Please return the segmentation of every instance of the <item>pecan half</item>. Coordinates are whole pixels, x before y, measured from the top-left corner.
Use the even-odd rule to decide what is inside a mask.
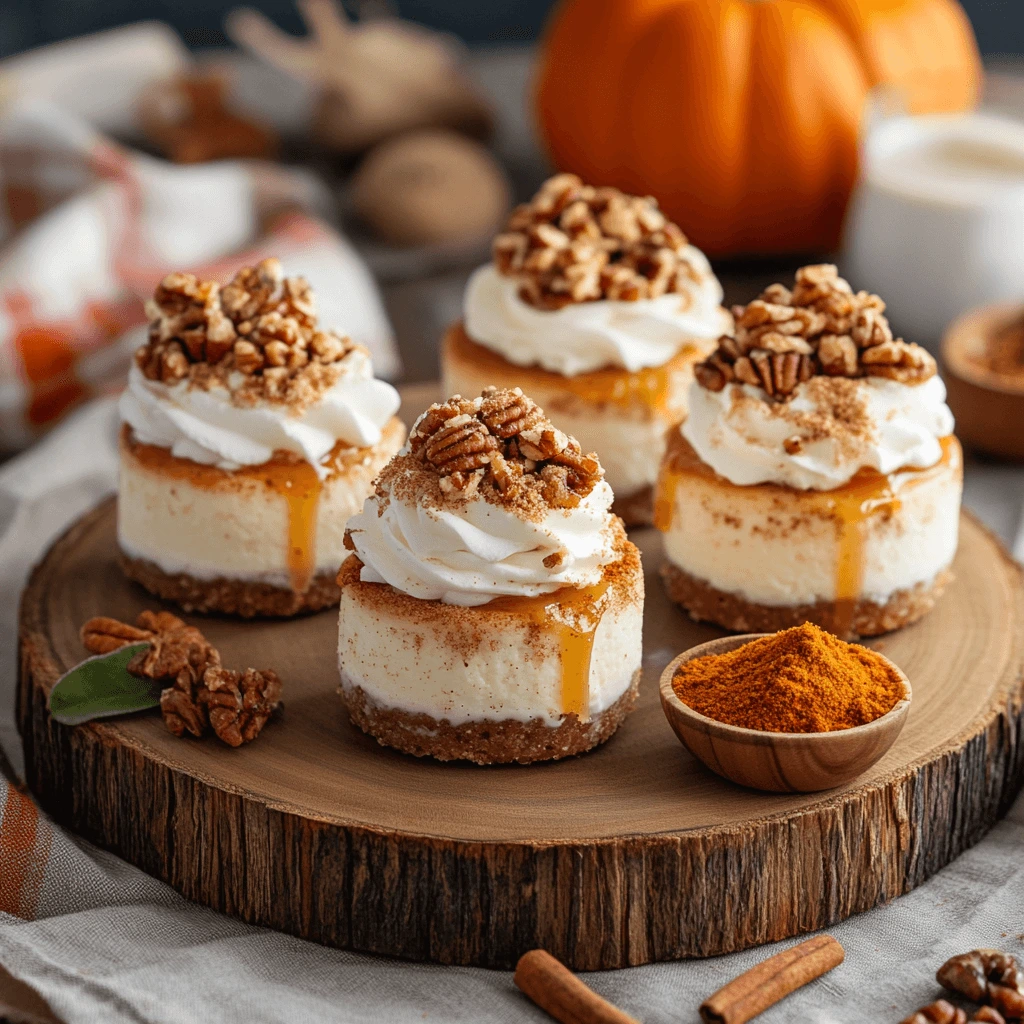
[[[80,635],[84,647],[93,654],[106,654],[131,644],[150,640],[154,634],[150,629],[133,626],[110,617],[100,616],[89,619],[81,628]]]
[[[1013,956],[995,949],[981,949],[950,958],[938,971],[936,977],[943,987],[977,1002],[988,1003],[1005,1016],[1012,1019],[1024,1019],[1024,971]]]

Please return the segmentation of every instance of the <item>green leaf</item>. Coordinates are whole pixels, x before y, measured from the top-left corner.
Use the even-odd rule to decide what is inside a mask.
[[[127,672],[127,666],[133,655],[148,648],[149,643],[136,643],[109,653],[88,658],[59,679],[51,691],[49,705],[52,718],[65,725],[76,725],[93,719],[125,714],[158,706],[162,685],[157,681],[137,677]]]

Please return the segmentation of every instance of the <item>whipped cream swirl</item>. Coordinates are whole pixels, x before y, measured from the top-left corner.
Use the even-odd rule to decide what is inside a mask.
[[[290,407],[261,400],[248,408],[235,405],[227,388],[216,386],[207,391],[184,380],[172,385],[147,379],[136,364],[131,367],[127,389],[120,400],[120,414],[139,442],[169,449],[173,456],[230,470],[267,462],[277,450],[292,452],[311,464],[322,477],[328,472],[322,462],[338,442],[362,448],[379,442],[383,427],[397,411],[401,399],[390,384],[373,378],[370,358],[364,349],[353,349],[340,364],[343,376],[313,404],[298,413]]]
[[[770,402],[759,388],[733,382],[717,393],[694,383],[689,392],[689,416],[680,430],[704,462],[735,485],[771,482],[799,489],[831,490],[849,481],[860,468],[872,468],[885,475],[904,468],[925,468],[936,464],[943,454],[939,439],[953,433],[954,419],[945,401],[946,391],[938,375],[915,387],[884,378],[847,379],[816,377],[798,385],[788,402]],[[831,400],[838,388],[845,394],[839,405]]]
[[[518,517],[512,510],[488,502],[478,494],[451,506],[435,507],[424,502],[422,494],[414,500],[396,496],[394,490],[367,498],[362,512],[349,521],[350,535],[362,564],[361,579],[365,582],[385,583],[416,598],[466,606],[480,606],[499,596],[535,597],[569,586],[580,588],[598,584],[605,566],[617,560],[610,509],[614,494],[602,479],[576,508],[552,510],[535,522]],[[544,561],[553,562],[556,555],[559,563],[550,568]]]
[[[706,349],[733,325],[729,313],[721,307],[723,291],[703,252],[689,245],[685,255],[695,273],[690,290],[637,301],[601,300],[573,303],[556,310],[541,310],[521,300],[517,279],[500,274],[492,263],[477,269],[468,283],[464,306],[465,329],[471,338],[517,365],[533,365],[570,377],[613,365],[631,372],[667,363],[687,341],[707,341]]]

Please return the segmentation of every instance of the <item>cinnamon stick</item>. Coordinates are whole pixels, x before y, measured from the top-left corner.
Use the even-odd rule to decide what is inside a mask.
[[[743,1024],[793,992],[838,966],[844,960],[844,949],[832,936],[817,936],[772,957],[741,975],[709,997],[700,1007],[701,1018],[708,1024]]]
[[[538,949],[526,953],[518,960],[513,980],[517,987],[535,1003],[562,1024],[640,1024],[636,1020],[614,1006],[595,993],[554,957],[545,951]]]

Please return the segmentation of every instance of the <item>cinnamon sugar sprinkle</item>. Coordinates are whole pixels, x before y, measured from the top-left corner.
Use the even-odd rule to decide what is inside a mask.
[[[148,340],[135,354],[136,362],[147,379],[173,385],[181,381],[206,391],[221,386],[230,392],[233,404],[248,408],[262,401],[286,405],[300,412],[315,402],[344,375],[344,360],[355,351],[366,352],[346,337],[318,328],[314,296],[308,283],[301,277],[285,278],[279,260],[269,257],[254,267],[242,268],[228,284],[200,280],[193,275],[179,272],[167,274],[145,306],[150,322]]]
[[[807,409],[794,408],[793,403],[769,403],[740,389],[734,389],[731,394],[732,411],[739,414],[735,421],[742,422],[743,412],[783,420],[794,432],[782,443],[786,453],[795,456],[801,454],[806,446],[818,442],[829,440],[835,445],[836,453],[841,459],[855,459],[861,455],[864,446],[876,439],[876,427],[868,412],[867,402],[854,379],[816,376],[808,380],[802,395],[813,408]],[[764,443],[759,437],[750,437],[750,444]]]
[[[595,454],[584,454],[577,440],[557,430],[539,407],[519,389],[488,388],[476,399],[465,399],[458,395],[428,408],[414,426],[406,449],[384,469],[377,481],[376,493],[383,506],[390,496],[428,508],[452,507],[477,495],[528,520],[539,521],[552,509],[577,507],[605,475]]]

